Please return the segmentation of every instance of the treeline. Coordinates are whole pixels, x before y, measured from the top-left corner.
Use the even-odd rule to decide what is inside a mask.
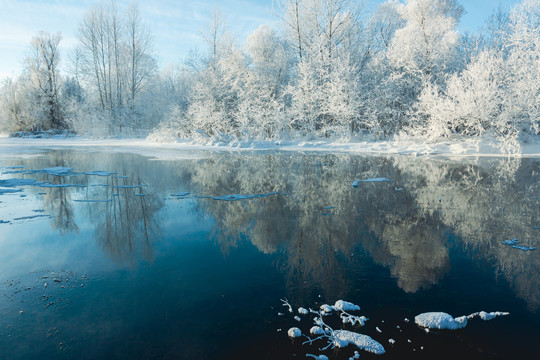
[[[540,133],[540,0],[525,0],[507,13],[500,9],[490,16],[480,31],[474,34],[459,34],[456,29],[464,10],[455,0],[391,0],[381,4],[370,14],[362,2],[347,0],[278,0],[272,11],[282,20],[279,30],[262,25],[240,45],[231,36],[219,12],[215,12],[201,40],[206,45],[203,52],[193,52],[181,64],[157,69],[150,30],[144,26],[136,5],[121,13],[113,3],[93,7],[81,21],[78,32],[79,44],[67,60],[69,71],[59,75],[59,35],[40,33],[33,39],[23,75],[6,81],[1,91],[0,106],[2,127],[7,131],[53,129],[69,129],[82,134],[150,134],[151,139],[159,141],[199,137],[223,141],[238,139],[343,138],[377,139],[407,136],[424,140],[491,135],[502,139],[509,145],[519,143],[522,137]]]

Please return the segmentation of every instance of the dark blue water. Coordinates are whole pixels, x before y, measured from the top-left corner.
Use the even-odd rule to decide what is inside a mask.
[[[362,306],[358,314],[370,318],[364,327],[341,325],[336,317],[327,317],[330,325],[368,335],[385,346],[386,354],[378,356],[361,351],[361,358],[536,358],[536,342],[540,335],[540,251],[523,251],[501,244],[506,239],[518,239],[522,245],[537,247],[540,223],[540,159],[431,159],[287,153],[187,153],[176,160],[163,161],[133,154],[68,150],[42,151],[26,157],[23,149],[15,156],[0,159],[0,358],[11,359],[135,359],[302,359],[308,354],[324,354],[333,359],[349,359],[357,348],[318,350],[327,343],[303,344],[305,338],[289,340],[286,330],[296,326],[308,335],[313,315],[290,314],[279,299],[286,298],[295,307],[313,308],[342,299]],[[512,313],[489,321],[471,319],[466,329],[426,332],[414,324],[414,316],[427,311],[444,311],[456,317],[483,310]],[[360,182],[353,188],[352,181],[385,177],[392,181]]]

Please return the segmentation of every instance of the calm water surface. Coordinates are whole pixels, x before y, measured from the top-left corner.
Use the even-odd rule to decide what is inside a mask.
[[[279,300],[286,297],[294,307],[315,308],[342,299],[361,305],[359,314],[369,318],[365,327],[344,327],[370,336],[384,345],[387,354],[379,356],[361,351],[361,358],[401,359],[406,358],[536,358],[540,330],[540,252],[515,249],[501,244],[506,239],[518,239],[522,245],[538,247],[540,231],[540,159],[463,159],[459,160],[288,153],[177,153],[178,160],[161,160],[128,153],[66,149],[35,151],[0,157],[0,359],[137,359],[302,359],[308,354],[324,354],[333,359],[349,359],[355,348],[317,350],[326,344],[302,345],[305,338],[290,340],[286,331],[294,326],[309,334],[313,316],[301,316],[297,322]],[[427,311],[444,311],[456,317],[480,311],[509,311],[511,315],[488,321],[473,319],[465,329],[426,332],[414,324],[414,316]],[[353,188],[353,180],[384,178],[392,181],[360,182]],[[336,328],[343,326],[329,317],[328,321]]]

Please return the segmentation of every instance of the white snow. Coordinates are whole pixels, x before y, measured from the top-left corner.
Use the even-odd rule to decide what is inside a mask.
[[[342,348],[352,344],[363,350],[376,354],[385,354],[385,349],[381,344],[374,340],[369,336],[353,332],[346,330],[334,330],[335,341],[334,343],[336,347]]]
[[[510,315],[508,312],[500,312],[500,311],[488,313],[484,311],[480,312],[474,313],[467,316],[463,316],[455,318],[448,314],[443,312],[433,312],[423,313],[415,317],[415,323],[422,327],[432,329],[443,329],[454,330],[464,328],[467,324],[468,320],[478,316],[483,320],[490,320],[498,316]]]
[[[233,151],[276,150],[300,152],[306,151],[375,154],[402,154],[416,156],[428,156],[437,157],[493,156],[508,157],[503,151],[500,143],[488,137],[459,140],[452,139],[433,143],[427,143],[415,141],[362,141],[358,142],[302,141],[293,142],[275,141],[259,141],[243,142],[239,145],[235,146],[223,144],[201,144],[194,141],[187,141],[178,140],[173,143],[155,143],[141,139],[93,139],[86,137],[75,136],[67,138],[45,138],[39,139],[17,138],[0,138],[0,146],[2,150],[0,157],[10,158],[21,157],[27,158],[32,153],[45,147],[57,149],[68,148],[91,149],[101,148],[110,151],[122,152],[127,151],[161,160],[185,159],[204,158],[204,151]],[[533,137],[528,143],[522,144],[521,151],[515,155],[522,157],[540,157],[540,137]],[[25,152],[21,154],[21,147]]]
[[[467,319],[459,318],[459,321],[448,314],[443,312],[429,312],[427,313],[423,313],[415,317],[415,323],[422,327],[433,329],[445,329],[454,330],[465,327],[467,324]]]
[[[337,300],[339,301],[336,301],[333,307],[335,309],[345,311],[359,311],[360,309],[361,308],[357,305],[353,304],[353,303],[342,300]]]
[[[293,327],[288,330],[288,336],[292,338],[296,338],[301,336],[302,334],[300,329],[296,327]]]

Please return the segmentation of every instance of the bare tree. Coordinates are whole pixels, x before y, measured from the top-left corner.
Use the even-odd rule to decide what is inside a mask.
[[[60,58],[59,44],[61,40],[60,32],[54,35],[42,31],[32,39],[31,44],[30,54],[27,60],[27,67],[32,83],[37,90],[37,96],[42,108],[42,120],[37,126],[44,129],[63,129],[66,125],[63,120],[59,98],[59,78],[58,69]]]

